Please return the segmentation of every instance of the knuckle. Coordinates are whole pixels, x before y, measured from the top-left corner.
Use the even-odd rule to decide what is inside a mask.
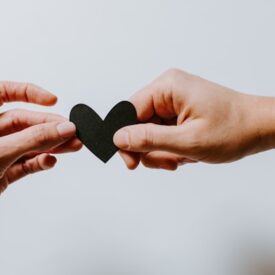
[[[15,109],[7,111],[4,115],[5,115],[9,124],[12,125],[13,128],[16,132],[22,130],[24,127],[22,122],[21,119],[24,114],[25,112],[26,114],[26,110],[18,108]]]
[[[169,87],[174,87],[175,83],[177,83],[179,82],[183,84],[185,83],[191,84],[194,79],[194,75],[191,74],[179,69],[173,68],[171,69],[170,69],[164,74],[164,78],[167,83]]]
[[[136,147],[140,148],[144,148],[145,150],[151,143],[152,145],[152,137],[150,133],[150,130],[149,125],[143,125],[145,126],[141,128],[139,132],[139,139],[137,141]]]
[[[13,115],[17,115],[21,113],[27,111],[21,108],[16,108],[10,111],[9,112]]]
[[[190,152],[197,154],[198,153],[201,151],[203,145],[202,142],[202,137],[201,133],[200,133],[196,131],[190,133],[187,140],[187,146]]]
[[[27,161],[23,163],[22,164],[22,170],[23,170],[25,175],[33,174],[39,171],[42,171],[43,170],[41,165],[40,164],[38,156],[36,159]]]
[[[35,129],[33,133],[33,138],[36,145],[36,146],[41,147],[42,147],[50,140],[50,136],[48,132],[43,129],[44,128],[38,127],[40,128]]]
[[[144,134],[141,135],[139,140],[138,141],[136,146],[139,148],[143,148],[147,147],[148,143],[146,130],[145,132],[144,130]]]
[[[16,122],[17,122],[21,119],[19,118],[22,117],[26,112],[27,111],[21,108],[15,108],[15,109],[7,111],[6,113],[7,115],[8,116],[13,120]]]
[[[28,82],[24,82],[26,83],[21,84],[21,89],[22,97],[25,99],[22,99],[26,102],[31,102],[29,95],[29,92],[35,88],[35,85],[31,83]]]
[[[24,96],[26,102],[30,102],[29,101],[28,93],[31,88],[32,88],[31,84],[27,83],[25,83],[23,92]]]
[[[168,70],[167,70],[164,74],[162,78],[162,82],[167,91],[171,91],[175,89],[176,83],[178,83],[182,78],[186,78],[187,74],[179,69],[173,68]]]
[[[9,82],[5,81],[3,82],[1,82],[0,85],[0,92],[1,98],[2,98],[6,101],[8,101],[8,92],[7,92],[9,88],[10,84]]]
[[[34,172],[33,166],[26,162],[27,163],[22,163],[22,170],[23,170],[25,175],[33,174]]]
[[[36,87],[33,83],[26,82],[25,84],[24,82],[24,90],[26,94],[29,90],[30,90]]]
[[[169,79],[173,80],[178,77],[178,76],[183,74],[183,71],[179,70],[181,69],[174,68],[170,68],[172,69],[167,70],[165,74],[165,76]]]
[[[27,88],[31,88],[35,87],[35,84],[28,82],[25,83],[25,84]]]

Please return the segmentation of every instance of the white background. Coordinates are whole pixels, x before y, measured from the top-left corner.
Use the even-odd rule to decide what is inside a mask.
[[[133,172],[128,171],[117,155],[105,166],[85,149],[79,153],[59,157],[59,163],[53,171],[29,177],[13,185],[0,199],[0,273],[4,275],[117,275],[176,275],[180,274],[207,275],[244,274],[254,260],[264,260],[272,257],[275,249],[275,155],[272,151],[248,158],[233,164],[215,166],[200,164],[186,166],[173,173],[146,169],[142,167]],[[275,15],[275,5],[273,0],[230,0],[177,0],[135,0],[85,0],[0,0],[0,79],[33,82],[50,90],[58,95],[59,103],[48,111],[57,112],[68,117],[71,106],[81,102],[89,104],[103,116],[119,101],[126,99],[164,71],[172,67],[178,67],[243,92],[265,95],[275,95],[275,41],[274,37]],[[2,109],[17,107],[46,111],[46,108],[20,104],[12,104]]]

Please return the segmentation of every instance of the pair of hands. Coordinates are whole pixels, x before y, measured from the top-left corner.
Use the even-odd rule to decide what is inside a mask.
[[[114,142],[120,149],[120,153],[128,168],[133,170],[142,162],[145,167],[173,170],[186,163],[206,162],[211,163],[221,163],[234,161],[251,154],[274,148],[275,136],[275,100],[271,98],[254,96],[242,94],[182,71],[174,69],[165,73],[146,87],[134,95],[130,100],[137,109],[138,118],[143,124],[126,127],[118,131],[114,136]],[[81,149],[82,144],[75,136],[75,126],[59,115],[21,110],[11,110],[0,115],[0,192],[4,190],[9,184],[29,174],[49,169],[55,165],[56,159],[53,155],[57,153],[75,152]],[[1,82],[0,87],[0,104],[13,101],[21,101],[48,106],[54,105],[57,99],[54,95],[38,87],[26,84]]]
[[[4,191],[11,183],[27,175],[53,168],[57,161],[54,154],[79,151],[82,146],[81,142],[75,137],[76,129],[74,125],[61,116],[55,114],[36,112],[20,109],[15,109],[0,114],[0,193]],[[47,106],[53,106],[57,101],[56,96],[34,85],[29,84],[6,82],[0,82],[0,105],[10,102],[24,102],[37,104]]]

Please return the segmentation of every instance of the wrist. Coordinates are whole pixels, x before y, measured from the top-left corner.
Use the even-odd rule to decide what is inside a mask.
[[[250,153],[256,153],[267,150],[275,148],[275,98],[271,97],[256,96],[246,95],[247,99],[243,101],[246,102],[246,107],[245,107],[247,115],[247,124],[249,129],[250,137],[251,144]]]

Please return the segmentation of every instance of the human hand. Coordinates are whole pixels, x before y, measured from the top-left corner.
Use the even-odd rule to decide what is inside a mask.
[[[8,185],[21,178],[27,175],[52,168],[56,164],[56,159],[52,154],[71,152],[80,150],[82,144],[75,136],[76,129],[74,125],[61,116],[49,113],[35,112],[19,109],[15,109],[0,114],[0,193],[4,191]],[[36,86],[29,84],[6,82],[0,82],[0,106],[7,102],[11,102],[18,101],[48,106],[54,105],[57,100],[56,96]]]
[[[139,120],[142,124],[126,127],[118,131],[114,136],[114,143],[121,149],[120,153],[129,169],[135,169],[140,161],[147,167],[174,170],[180,165],[187,163],[203,162],[210,163],[222,163],[235,161],[251,154],[274,148],[275,134],[275,100],[272,98],[253,96],[240,93],[179,70],[174,69],[165,73],[152,83],[134,95],[130,100],[136,108]]]

